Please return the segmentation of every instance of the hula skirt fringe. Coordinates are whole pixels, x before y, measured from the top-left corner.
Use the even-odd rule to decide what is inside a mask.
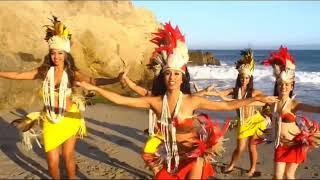
[[[206,179],[210,176],[214,176],[214,171],[212,166],[213,158],[219,154],[219,152],[222,148],[222,144],[221,139],[229,125],[229,121],[227,121],[222,129],[219,126],[217,122],[212,122],[210,118],[205,114],[201,114],[190,118],[185,119],[180,123],[176,123],[175,126],[178,134],[187,134],[192,135],[184,141],[178,142],[176,143],[179,148],[179,163],[176,168],[175,166],[175,162],[171,162],[171,166],[175,168],[173,172],[168,171],[168,153],[165,145],[163,136],[161,132],[159,132],[149,137],[148,141],[146,143],[142,153],[142,157],[146,164],[155,174],[155,179],[186,179],[191,170],[197,165],[198,158],[203,158],[202,175],[198,179]],[[182,144],[186,141],[190,143],[187,145]]]
[[[45,152],[51,151],[52,150],[56,148],[62,144],[68,139],[73,136],[78,135],[82,137],[86,135],[86,130],[85,123],[81,116],[81,112],[76,104],[73,104],[71,107],[69,112],[65,112],[64,116],[65,117],[58,122],[59,123],[54,123],[50,121],[47,117],[48,116],[43,116],[43,137]]]
[[[267,127],[267,122],[265,118],[259,113],[261,112],[258,112],[252,116],[245,119],[243,124],[239,126],[238,133],[238,139],[241,139],[256,135],[259,136],[263,135],[263,129],[264,131]]]

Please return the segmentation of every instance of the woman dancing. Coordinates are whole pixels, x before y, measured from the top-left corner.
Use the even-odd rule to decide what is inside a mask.
[[[314,121],[310,121],[306,118],[299,119],[296,115],[297,111],[320,113],[320,107],[306,104],[294,99],[295,97],[294,93],[293,93],[295,81],[294,82],[295,74],[295,61],[286,48],[281,46],[279,51],[271,53],[269,59],[265,61],[265,65],[272,65],[274,70],[274,74],[276,78],[274,89],[274,95],[279,97],[279,102],[275,104],[274,110],[276,121],[276,131],[275,154],[274,158],[275,164],[275,168],[274,179],[294,179],[296,170],[301,163],[306,159],[307,150],[311,147],[316,147],[320,145],[319,139],[320,135],[318,122]]]
[[[206,179],[213,174],[213,170],[210,160],[217,149],[215,146],[221,138],[225,129],[219,132],[218,126],[210,121],[207,115],[200,115],[196,116],[193,114],[196,109],[221,110],[232,110],[256,101],[271,103],[276,101],[276,97],[262,97],[258,96],[250,98],[225,102],[218,102],[212,101],[196,96],[190,94],[189,76],[186,65],[188,61],[188,50],[186,46],[185,41],[178,27],[174,28],[167,22],[162,29],[155,33],[156,37],[152,41],[159,46],[154,53],[152,59],[152,64],[156,64],[161,66],[162,70],[153,86],[153,96],[149,96],[136,98],[125,97],[109,91],[104,90],[85,82],[79,82],[78,84],[86,89],[96,91],[106,98],[117,104],[140,108],[152,109],[155,113],[158,119],[156,126],[160,135],[157,152],[150,155],[148,164],[154,171],[156,179],[164,179],[168,178],[183,179]],[[165,46],[161,45],[163,40],[170,42]]]
[[[227,167],[223,169],[223,173],[228,173],[232,172],[234,167],[236,163],[240,158],[244,150],[247,143],[248,142],[249,155],[250,159],[250,168],[247,174],[249,176],[254,176],[256,169],[256,165],[258,157],[257,149],[257,145],[263,132],[271,122],[267,116],[259,111],[256,111],[254,106],[251,104],[248,106],[240,107],[237,111],[238,118],[237,121],[238,130],[237,137],[237,147],[233,152],[231,161]],[[225,96],[231,96],[235,99],[243,99],[252,97],[263,96],[262,92],[258,90],[253,88],[254,55],[251,49],[241,51],[242,58],[236,64],[236,68],[239,72],[236,80],[235,88],[231,88],[221,91],[212,91],[212,87],[210,87],[205,90],[198,92],[202,95],[219,96],[226,100]]]
[[[75,167],[74,152],[76,141],[76,135],[83,137],[86,133],[86,129],[83,117],[85,106],[81,97],[75,93],[73,88],[75,84],[75,80],[79,81],[80,80],[89,82],[96,85],[103,85],[118,82],[118,78],[111,79],[99,78],[95,79],[87,77],[80,73],[75,66],[73,57],[70,53],[70,37],[69,30],[55,17],[52,18],[53,26],[47,26],[47,31],[45,39],[48,43],[49,47],[49,53],[46,57],[42,66],[27,72],[0,72],[0,77],[9,79],[28,80],[39,79],[43,80],[41,92],[44,103],[44,107],[42,113],[31,113],[27,115],[28,121],[22,123],[32,124],[37,120],[41,120],[43,131],[44,148],[46,153],[49,172],[53,179],[60,179],[59,162],[60,147],[61,147],[67,173],[68,179],[75,179]]]

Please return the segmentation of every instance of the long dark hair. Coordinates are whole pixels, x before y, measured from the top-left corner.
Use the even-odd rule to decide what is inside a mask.
[[[278,87],[279,86],[278,81],[275,82],[274,91],[274,96],[279,96]],[[295,85],[295,81],[293,81],[292,88],[292,89],[289,94],[289,97],[292,98],[293,94],[294,87]]]
[[[242,75],[238,74],[236,81],[235,88],[234,87],[233,97],[234,99],[238,99],[238,94],[239,90],[241,87],[241,83],[240,76]],[[250,79],[246,89],[247,91],[246,99],[247,98],[248,98],[252,97],[253,89],[254,91],[253,84],[253,76],[250,76]]]
[[[73,86],[73,84],[75,81],[75,72],[79,70],[78,69],[75,65],[73,56],[69,53],[64,51],[64,67],[67,73],[70,85]],[[36,77],[41,79],[44,80],[48,71],[49,70],[51,66],[55,66],[55,65],[51,59],[50,53],[44,57],[44,61],[42,65],[38,68],[38,73],[36,76]]]
[[[164,77],[164,73],[162,70],[159,75],[155,78],[154,78],[152,90],[152,95],[157,96],[161,95],[161,96],[165,94],[167,89],[165,84]],[[182,78],[183,81],[180,87],[180,90],[185,94],[191,94],[190,81],[190,75],[187,68],[186,69],[185,73]]]

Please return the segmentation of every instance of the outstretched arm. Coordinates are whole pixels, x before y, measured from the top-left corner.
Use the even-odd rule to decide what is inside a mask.
[[[141,96],[151,96],[151,91],[149,91],[146,89],[140,86],[135,83],[129,78],[128,79],[127,74],[129,70],[129,68],[127,68],[121,73],[120,73],[119,77],[120,81],[122,81],[126,83],[131,90],[132,90]]]
[[[140,86],[135,83],[130,79],[127,77],[125,78],[124,79],[125,83],[127,84],[129,88],[141,96],[151,96],[151,91],[149,91],[146,89]]]
[[[119,78],[117,77],[115,78],[109,78],[111,79],[107,78],[94,78],[93,82],[95,86],[96,85],[98,86],[112,84],[119,82]]]
[[[258,96],[265,96],[262,91],[258,90],[254,90],[252,95],[253,97]],[[255,102],[248,104],[251,106],[265,106],[266,104],[267,103],[258,102],[260,101],[255,101]]]
[[[219,97],[225,101],[230,101],[235,100],[237,99],[229,98],[228,99],[227,95],[233,95],[233,89],[227,89],[223,91],[221,92],[223,93],[217,92],[220,93]],[[254,102],[249,104],[249,106],[263,106],[267,103],[265,103],[258,101],[254,101]],[[253,97],[258,96],[264,96],[264,95],[261,91],[257,90],[254,90]]]
[[[92,90],[97,92],[107,99],[113,102],[114,103],[121,105],[124,105],[132,107],[143,108],[149,108],[151,107],[150,98],[152,97],[146,97],[136,98],[126,97],[113,92],[108,91],[93,85],[84,81],[80,82],[77,82],[77,86],[78,85],[88,90]]]
[[[226,89],[221,91],[217,91],[214,87],[214,85],[211,85],[202,90],[200,90],[195,93],[193,93],[193,95],[202,96],[218,96],[225,100],[227,100],[226,96],[232,95],[233,93],[233,88]],[[195,86],[195,83],[194,84]]]
[[[31,80],[36,79],[36,75],[38,74],[38,69],[33,69],[33,70],[25,72],[0,72],[0,77],[8,79],[23,80]]]
[[[193,95],[200,96],[204,96],[209,94],[210,92],[212,96],[219,96],[218,92],[214,89],[214,85],[212,85],[214,84],[210,85],[204,89],[200,90],[200,89],[196,83],[194,82],[192,82],[193,86],[194,86],[195,92],[194,91]]]
[[[293,111],[296,111],[294,112],[298,111],[309,112],[316,113],[320,113],[320,107],[318,106],[311,105],[307,104],[297,101],[295,101],[295,103],[293,105]]]
[[[238,100],[226,101],[213,101],[203,98],[195,96],[193,96],[192,103],[194,104],[194,108],[197,109],[201,109],[212,110],[216,111],[227,110],[228,111],[237,109],[241,107],[257,101],[265,103],[273,103],[277,101],[277,97],[273,96],[264,97],[262,96],[257,96],[255,97]]]

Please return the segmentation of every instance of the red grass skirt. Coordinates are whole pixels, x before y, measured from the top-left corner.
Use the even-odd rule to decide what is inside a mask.
[[[308,148],[305,146],[290,146],[290,147],[282,145],[280,145],[276,148],[275,153],[274,161],[277,162],[296,163],[300,164],[306,159],[307,151]]]
[[[169,174],[167,171],[167,167],[165,166],[156,174],[155,179],[186,179],[187,177],[187,176],[192,169],[196,163],[196,160],[194,160],[190,162],[185,164],[184,166],[182,165],[179,169],[177,173],[173,174]],[[214,171],[212,166],[210,162],[204,162],[204,165],[202,171],[202,175],[201,179],[209,179],[207,178],[214,175]]]

